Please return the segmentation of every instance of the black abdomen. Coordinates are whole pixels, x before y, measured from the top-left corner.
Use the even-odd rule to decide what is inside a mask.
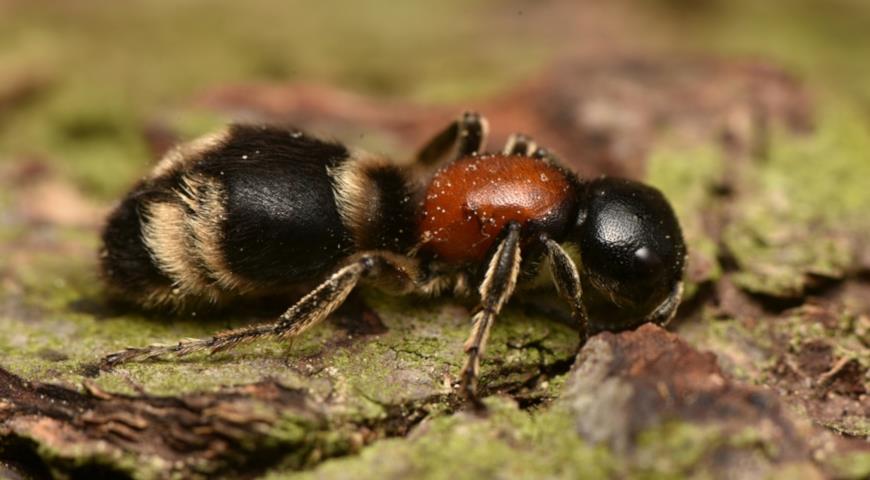
[[[351,234],[343,224],[335,203],[333,183],[328,170],[347,159],[348,153],[343,146],[327,143],[284,130],[250,127],[233,129],[233,142],[207,156],[194,170],[209,176],[222,184],[225,192],[225,217],[222,224],[221,250],[230,269],[236,274],[255,282],[280,284],[310,279],[316,274],[332,267],[353,249]]]
[[[222,134],[180,147],[161,161],[152,174],[136,187],[110,216],[104,231],[101,264],[104,276],[114,291],[145,306],[180,306],[191,303],[220,302],[238,295],[268,292],[325,275],[354,249],[353,240],[338,211],[330,169],[349,159],[345,147],[315,139],[290,130],[268,127],[234,126]]]

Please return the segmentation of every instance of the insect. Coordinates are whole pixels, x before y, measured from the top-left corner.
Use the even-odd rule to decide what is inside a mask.
[[[110,290],[145,307],[183,308],[195,303],[226,303],[237,297],[279,293],[294,285],[317,285],[274,322],[220,332],[211,337],[123,350],[102,358],[103,367],[168,355],[182,356],[199,351],[217,352],[263,337],[293,338],[331,314],[361,281],[392,291],[434,294],[450,290],[479,296],[479,306],[473,311],[471,333],[464,345],[466,360],[458,383],[464,396],[476,400],[480,363],[494,320],[517,288],[547,275],[570,308],[582,343],[592,331],[626,329],[644,322],[666,323],[674,314],[681,297],[686,250],[677,218],[660,191],[635,181],[603,177],[584,181],[562,166],[554,155],[525,135],[514,134],[500,153],[483,153],[489,124],[478,113],[466,112],[430,140],[409,165],[399,165],[382,157],[309,136],[301,131],[271,126],[232,125],[224,131],[179,147],[167,154],[110,215],[102,237],[101,268]],[[587,304],[603,306],[590,323]]]

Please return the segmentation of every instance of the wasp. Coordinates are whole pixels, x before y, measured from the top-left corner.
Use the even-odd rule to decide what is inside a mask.
[[[512,135],[501,152],[484,152],[489,123],[477,113],[467,111],[427,142],[411,161],[401,165],[386,158],[280,126],[239,124],[171,150],[111,213],[102,234],[101,271],[111,293],[147,308],[184,308],[199,304],[223,304],[239,298],[279,294],[301,285],[315,286],[273,322],[216,333],[210,338],[181,340],[172,344],[131,348],[103,357],[103,367],[168,355],[182,356],[199,351],[216,352],[266,337],[293,338],[329,316],[361,282],[393,292],[433,295],[449,291],[477,297],[458,387],[467,398],[476,400],[480,364],[493,323],[518,286],[537,284],[544,276],[569,305],[582,344],[591,332],[631,328],[645,322],[664,324],[672,318],[681,299],[686,250],[678,221],[666,198],[657,189],[635,181],[605,177],[584,180],[561,165],[556,155],[521,133]],[[586,306],[590,304],[600,306],[591,319]]]

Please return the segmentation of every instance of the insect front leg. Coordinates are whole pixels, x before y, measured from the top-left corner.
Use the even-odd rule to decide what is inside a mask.
[[[544,241],[547,251],[554,283],[560,296],[568,302],[571,307],[573,316],[579,330],[580,347],[588,340],[589,322],[587,311],[583,302],[581,281],[577,267],[565,250],[554,240],[547,238]]]
[[[371,252],[358,255],[351,262],[340,268],[326,280],[291,307],[273,323],[250,326],[217,333],[210,338],[200,339],[185,339],[171,345],[162,345],[156,344],[141,348],[130,348],[106,356],[100,361],[101,368],[107,369],[126,362],[150,359],[168,355],[183,356],[200,351],[208,351],[210,354],[232,348],[240,344],[267,337],[292,338],[320,322],[338,308],[362,279],[377,276],[388,276],[396,277],[410,285],[416,281],[416,268],[410,259],[385,252]]]
[[[452,122],[443,130],[434,136],[418,153],[416,157],[416,164],[429,167],[459,158],[480,153],[484,148],[489,129],[487,120],[476,112],[464,112],[458,119]]]
[[[461,374],[460,387],[466,398],[477,403],[477,388],[480,366],[480,360],[484,352],[492,324],[504,305],[513,293],[520,270],[521,256],[519,241],[520,237],[520,226],[514,222],[507,226],[507,234],[498,246],[490,261],[479,289],[481,301],[473,317],[473,325],[471,333],[464,345],[466,361]]]
[[[660,325],[666,325],[675,315],[682,298],[684,288],[682,280],[675,285],[675,286],[667,298],[651,313],[646,317],[644,321]]]

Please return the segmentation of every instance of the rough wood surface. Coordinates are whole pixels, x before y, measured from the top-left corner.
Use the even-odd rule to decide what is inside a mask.
[[[316,73],[321,57],[245,30],[265,50],[241,60],[207,46],[155,38],[180,50],[160,52],[168,66],[184,66],[189,52],[211,52],[217,69],[251,60],[255,73],[178,87],[184,76],[167,66],[144,83],[154,89],[147,108],[119,100],[109,71],[101,84],[114,103],[100,101],[101,90],[68,86],[88,84],[61,55],[29,51],[0,65],[13,73],[0,82],[0,476],[19,478],[116,476],[146,478],[234,476],[248,478],[634,478],[866,478],[870,471],[870,218],[870,161],[870,90],[848,78],[864,78],[862,66],[846,60],[832,77],[785,55],[727,55],[707,44],[703,54],[686,54],[669,42],[663,23],[690,18],[743,18],[716,1],[687,9],[666,1],[652,13],[633,7],[557,2],[526,11],[521,1],[513,5],[474,27],[500,41],[498,50],[534,52],[534,43],[502,33],[508,29],[548,24],[537,45],[560,45],[554,60],[516,70],[517,55],[504,57],[470,41],[456,21],[460,7],[445,3],[419,32],[402,22],[372,38],[434,38],[442,48],[481,50],[474,67],[455,84],[486,76],[481,61],[500,65],[499,88],[468,87],[456,95],[403,101],[403,86],[431,75],[415,50],[404,54],[404,81],[389,80],[397,67],[354,57],[341,59],[383,89],[380,95],[331,86],[327,74],[302,83],[281,68],[285,53]],[[489,411],[484,417],[464,409],[455,388],[472,302],[460,299],[397,298],[364,289],[325,324],[292,345],[267,341],[216,355],[132,364],[104,373],[94,367],[98,356],[121,348],[193,337],[272,318],[287,301],[179,316],[144,314],[129,306],[107,303],[96,275],[97,231],[114,198],[171,145],[233,117],[287,122],[403,159],[444,122],[469,107],[484,112],[492,123],[494,146],[516,130],[532,134],[583,175],[616,174],[642,179],[662,189],[677,209],[690,248],[686,298],[671,326],[597,335],[576,355],[576,336],[552,295],[546,293],[513,301],[493,329],[481,380]],[[54,26],[71,20],[92,27],[83,51],[104,51],[92,39],[111,38],[128,45],[109,14],[94,6],[64,7],[53,13],[12,0],[0,5]],[[176,22],[203,15],[225,27],[226,6],[208,12],[180,10]],[[313,8],[309,15],[329,17],[340,31],[354,31],[359,22]],[[157,2],[134,7],[159,19],[167,14]],[[0,14],[0,31],[26,31],[27,20],[12,24]],[[704,33],[680,31],[673,43],[707,38]],[[247,13],[263,21],[275,12],[260,4]],[[147,73],[116,59],[104,68]],[[766,15],[763,7],[739,6],[742,15]],[[870,12],[842,3],[857,18],[870,18]],[[177,92],[166,111],[159,92]],[[845,38],[854,26],[831,21]],[[823,44],[806,42],[808,52],[827,52]],[[301,25],[293,38],[316,38]],[[328,53],[327,40],[306,47]],[[445,41],[443,32],[452,27],[459,38]],[[413,14],[399,8],[390,12],[405,20]],[[429,85],[450,84],[446,73]],[[184,42],[203,34],[184,32]],[[854,44],[855,55],[870,48]]]

